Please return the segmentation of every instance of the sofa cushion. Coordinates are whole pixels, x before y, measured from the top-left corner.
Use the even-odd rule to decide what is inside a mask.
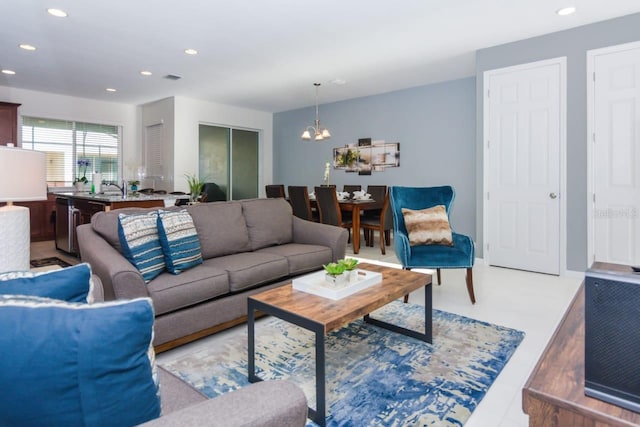
[[[250,250],[249,237],[242,210],[242,205],[238,202],[215,202],[211,203],[200,203],[187,208],[193,219],[199,237],[203,259],[211,258]]]
[[[157,222],[158,212],[154,210],[149,212],[129,215],[122,213],[118,214],[118,231],[123,255],[138,269],[146,283],[158,276],[165,268],[164,256],[158,235]]]
[[[153,299],[156,315],[164,314],[227,294],[229,290],[228,274],[224,269],[206,265],[199,265],[198,267],[185,271],[179,275],[167,274],[162,274],[148,284],[148,290]]]
[[[249,233],[249,238],[252,250],[256,250],[264,247],[282,244],[291,242],[293,238],[293,218],[291,206],[287,201],[281,198],[268,198],[266,199],[259,199],[243,200],[242,203],[244,216]]]
[[[0,389],[7,391],[0,400],[0,425],[45,425],[75,426],[86,425],[135,425],[158,417],[161,413],[157,385],[153,379],[153,349],[151,345],[154,316],[151,302],[148,298],[95,304],[68,303],[44,298],[20,296],[0,296]]]
[[[159,210],[157,224],[160,241],[164,255],[165,263],[168,271],[173,274],[178,274],[184,271],[202,263],[202,258],[200,244],[197,233],[192,218],[185,208],[178,211],[173,211]]]
[[[296,275],[320,269],[322,265],[332,262],[332,250],[326,246],[292,243],[264,248],[255,252],[258,253],[269,253],[287,258],[288,266],[288,271],[290,275]]]
[[[0,274],[0,294],[15,294],[44,297],[71,302],[91,303],[93,298],[93,284],[90,264],[82,263],[71,267],[38,273],[29,271],[11,272]]]
[[[205,260],[204,264],[226,270],[229,276],[229,288],[231,292],[241,291],[252,288],[288,275],[288,263],[285,257],[267,253],[251,252],[246,252]]]

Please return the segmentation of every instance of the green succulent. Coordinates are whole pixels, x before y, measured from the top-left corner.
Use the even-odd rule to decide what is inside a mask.
[[[333,263],[328,263],[327,265],[323,265],[324,269],[325,269],[326,273],[334,277],[344,273],[345,269],[345,266],[341,263],[335,263],[331,262]]]
[[[358,263],[358,260],[351,258],[346,258],[338,262],[343,265],[345,270],[347,271],[351,271],[355,269]]]

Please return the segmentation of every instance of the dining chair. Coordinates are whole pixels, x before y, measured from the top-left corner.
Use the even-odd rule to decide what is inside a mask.
[[[387,194],[387,185],[368,185],[366,192],[371,195],[371,199],[378,201],[384,200]],[[380,218],[382,212],[380,208],[363,212],[362,218],[366,218],[374,220]],[[389,246],[390,244],[390,233],[386,233],[386,245]]]
[[[308,221],[317,221],[317,216],[314,217],[310,202],[307,186],[288,186],[289,201],[292,207],[293,215]]]
[[[472,269],[475,261],[475,249],[474,242],[469,236],[455,233],[450,226],[449,216],[451,206],[455,197],[455,192],[452,186],[430,187],[401,187],[391,186],[389,193],[390,204],[393,217],[394,251],[401,264],[403,269],[423,268],[436,269],[438,285],[441,284],[440,269],[448,269],[465,268],[467,289],[471,302],[475,304]],[[429,235],[430,220],[424,215],[421,223],[411,223],[411,232],[406,229],[405,214],[411,214],[416,212],[403,212],[403,208],[413,211],[423,210],[444,205],[444,218],[439,218],[438,227],[433,229],[440,233],[444,224],[450,230],[451,236],[447,244],[431,244],[417,243],[416,232],[422,233],[421,237]],[[414,244],[410,243],[413,236]],[[404,302],[408,301],[407,294]]]
[[[362,186],[360,185],[344,185],[343,188],[343,192],[347,192],[351,194],[350,195],[355,191],[361,191]]]
[[[286,198],[285,193],[285,186],[281,184],[274,184],[270,185],[266,185],[265,187],[266,193],[266,197],[269,198]]]
[[[366,193],[371,194],[371,198],[374,200],[384,200],[387,194],[387,186],[385,185],[368,185],[367,188]]]
[[[383,206],[378,216],[363,216],[360,221],[360,226],[362,229],[368,246],[373,247],[373,244],[375,231],[379,232],[380,247],[382,255],[386,255],[386,250],[385,246],[390,245],[390,232],[393,226],[393,216],[391,212],[389,198],[388,194],[385,194]]]
[[[350,213],[345,212],[344,216],[339,204],[335,187],[320,187],[316,186],[314,189],[316,201],[319,212],[319,221],[324,224],[339,226],[348,229],[349,233],[349,242],[351,239],[352,222]]]

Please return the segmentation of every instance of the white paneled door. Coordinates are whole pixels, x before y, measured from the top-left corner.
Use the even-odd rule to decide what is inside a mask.
[[[590,248],[593,260],[614,263],[640,265],[640,54],[640,42],[588,52],[590,70],[590,109],[592,113],[590,150],[592,189],[591,202],[593,206],[590,212]]]
[[[552,274],[560,274],[561,218],[561,201],[564,196],[561,192],[561,150],[565,140],[564,108],[565,92],[565,58],[551,60],[485,72],[485,185],[486,259],[492,265]]]

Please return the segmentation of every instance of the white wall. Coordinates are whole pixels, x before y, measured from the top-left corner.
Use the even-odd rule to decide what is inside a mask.
[[[28,116],[51,119],[68,120],[122,126],[122,156],[125,168],[124,172],[126,177],[127,169],[135,170],[140,154],[138,122],[136,106],[128,104],[107,102],[29,90],[0,86],[0,100],[7,102],[23,104],[19,107],[19,140],[21,140],[21,116]]]
[[[175,190],[188,192],[188,187],[184,175],[198,173],[199,143],[199,124],[206,124],[254,130],[258,130],[260,135],[259,152],[259,162],[261,170],[259,172],[259,184],[260,194],[264,196],[264,182],[271,182],[273,173],[273,115],[270,113],[225,105],[183,97],[175,97],[174,172]]]

